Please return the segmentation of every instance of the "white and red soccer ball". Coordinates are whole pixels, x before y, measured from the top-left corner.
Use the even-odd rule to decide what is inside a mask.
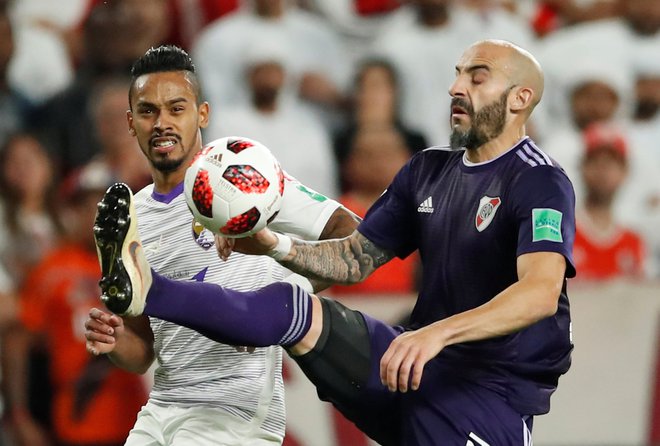
[[[210,231],[228,237],[246,237],[264,228],[275,216],[280,209],[284,187],[284,174],[277,160],[266,146],[248,138],[232,136],[215,140],[204,147],[195,158],[186,172],[184,183],[184,197],[195,219]]]

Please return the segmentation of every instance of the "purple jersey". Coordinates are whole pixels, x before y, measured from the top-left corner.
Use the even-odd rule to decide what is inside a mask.
[[[388,189],[371,208],[357,230],[377,245],[403,258],[418,249],[422,258],[423,280],[419,296],[411,317],[411,328],[417,328],[482,305],[517,281],[517,256],[534,252],[558,252],[567,259],[567,278],[575,275],[572,252],[575,229],[573,187],[564,171],[528,138],[524,138],[507,152],[485,163],[471,164],[464,158],[464,152],[432,148],[416,154],[398,174]],[[556,387],[558,376],[569,369],[571,351],[569,306],[564,287],[556,314],[516,333],[487,340],[453,345],[444,349],[436,359],[453,364],[458,372],[499,393],[521,414],[532,415],[549,411],[549,397]]]

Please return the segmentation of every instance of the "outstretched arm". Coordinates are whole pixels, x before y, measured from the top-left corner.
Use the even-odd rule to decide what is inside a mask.
[[[318,239],[323,240],[336,239],[346,237],[352,234],[356,229],[361,219],[341,205],[335,210],[327,221]],[[257,240],[253,238],[244,239],[226,238],[216,234],[215,239],[215,245],[220,258],[226,261],[234,250],[244,253],[251,254],[267,254],[269,247],[258,246]],[[318,292],[332,285],[336,281],[327,281],[308,277],[314,292]],[[272,240],[275,240],[274,235]]]
[[[342,206],[336,209],[328,220],[318,240],[327,240],[340,238],[348,236],[355,231],[361,219],[357,216]],[[314,292],[317,293],[331,286],[332,282],[321,280],[315,280],[310,280]]]
[[[292,238],[292,243],[289,252],[279,263],[297,273],[321,280],[344,284],[351,284],[360,282],[366,279],[373,271],[393,258],[392,253],[377,246],[356,230],[349,236],[341,239],[318,242],[308,242]]]
[[[343,284],[351,284],[360,282],[370,275],[373,271],[393,258],[395,253],[379,247],[369,240],[356,230],[349,237],[320,241],[305,241],[274,233],[267,228],[249,238],[236,240],[235,250],[248,254],[261,254],[270,255],[284,266],[297,273],[315,280]]]

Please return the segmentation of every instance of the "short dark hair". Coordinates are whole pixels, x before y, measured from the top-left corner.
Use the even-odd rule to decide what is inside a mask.
[[[174,45],[162,45],[155,48],[151,48],[142,56],[133,63],[131,70],[131,83],[129,91],[129,105],[131,101],[132,92],[137,78],[143,75],[160,72],[183,71],[192,83],[198,104],[201,102],[201,90],[194,63],[186,51],[179,47]]]

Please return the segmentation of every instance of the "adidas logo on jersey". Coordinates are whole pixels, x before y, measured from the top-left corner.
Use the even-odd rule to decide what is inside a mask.
[[[433,213],[434,209],[432,203],[432,197],[430,196],[422,202],[419,206],[417,210],[421,213]]]

